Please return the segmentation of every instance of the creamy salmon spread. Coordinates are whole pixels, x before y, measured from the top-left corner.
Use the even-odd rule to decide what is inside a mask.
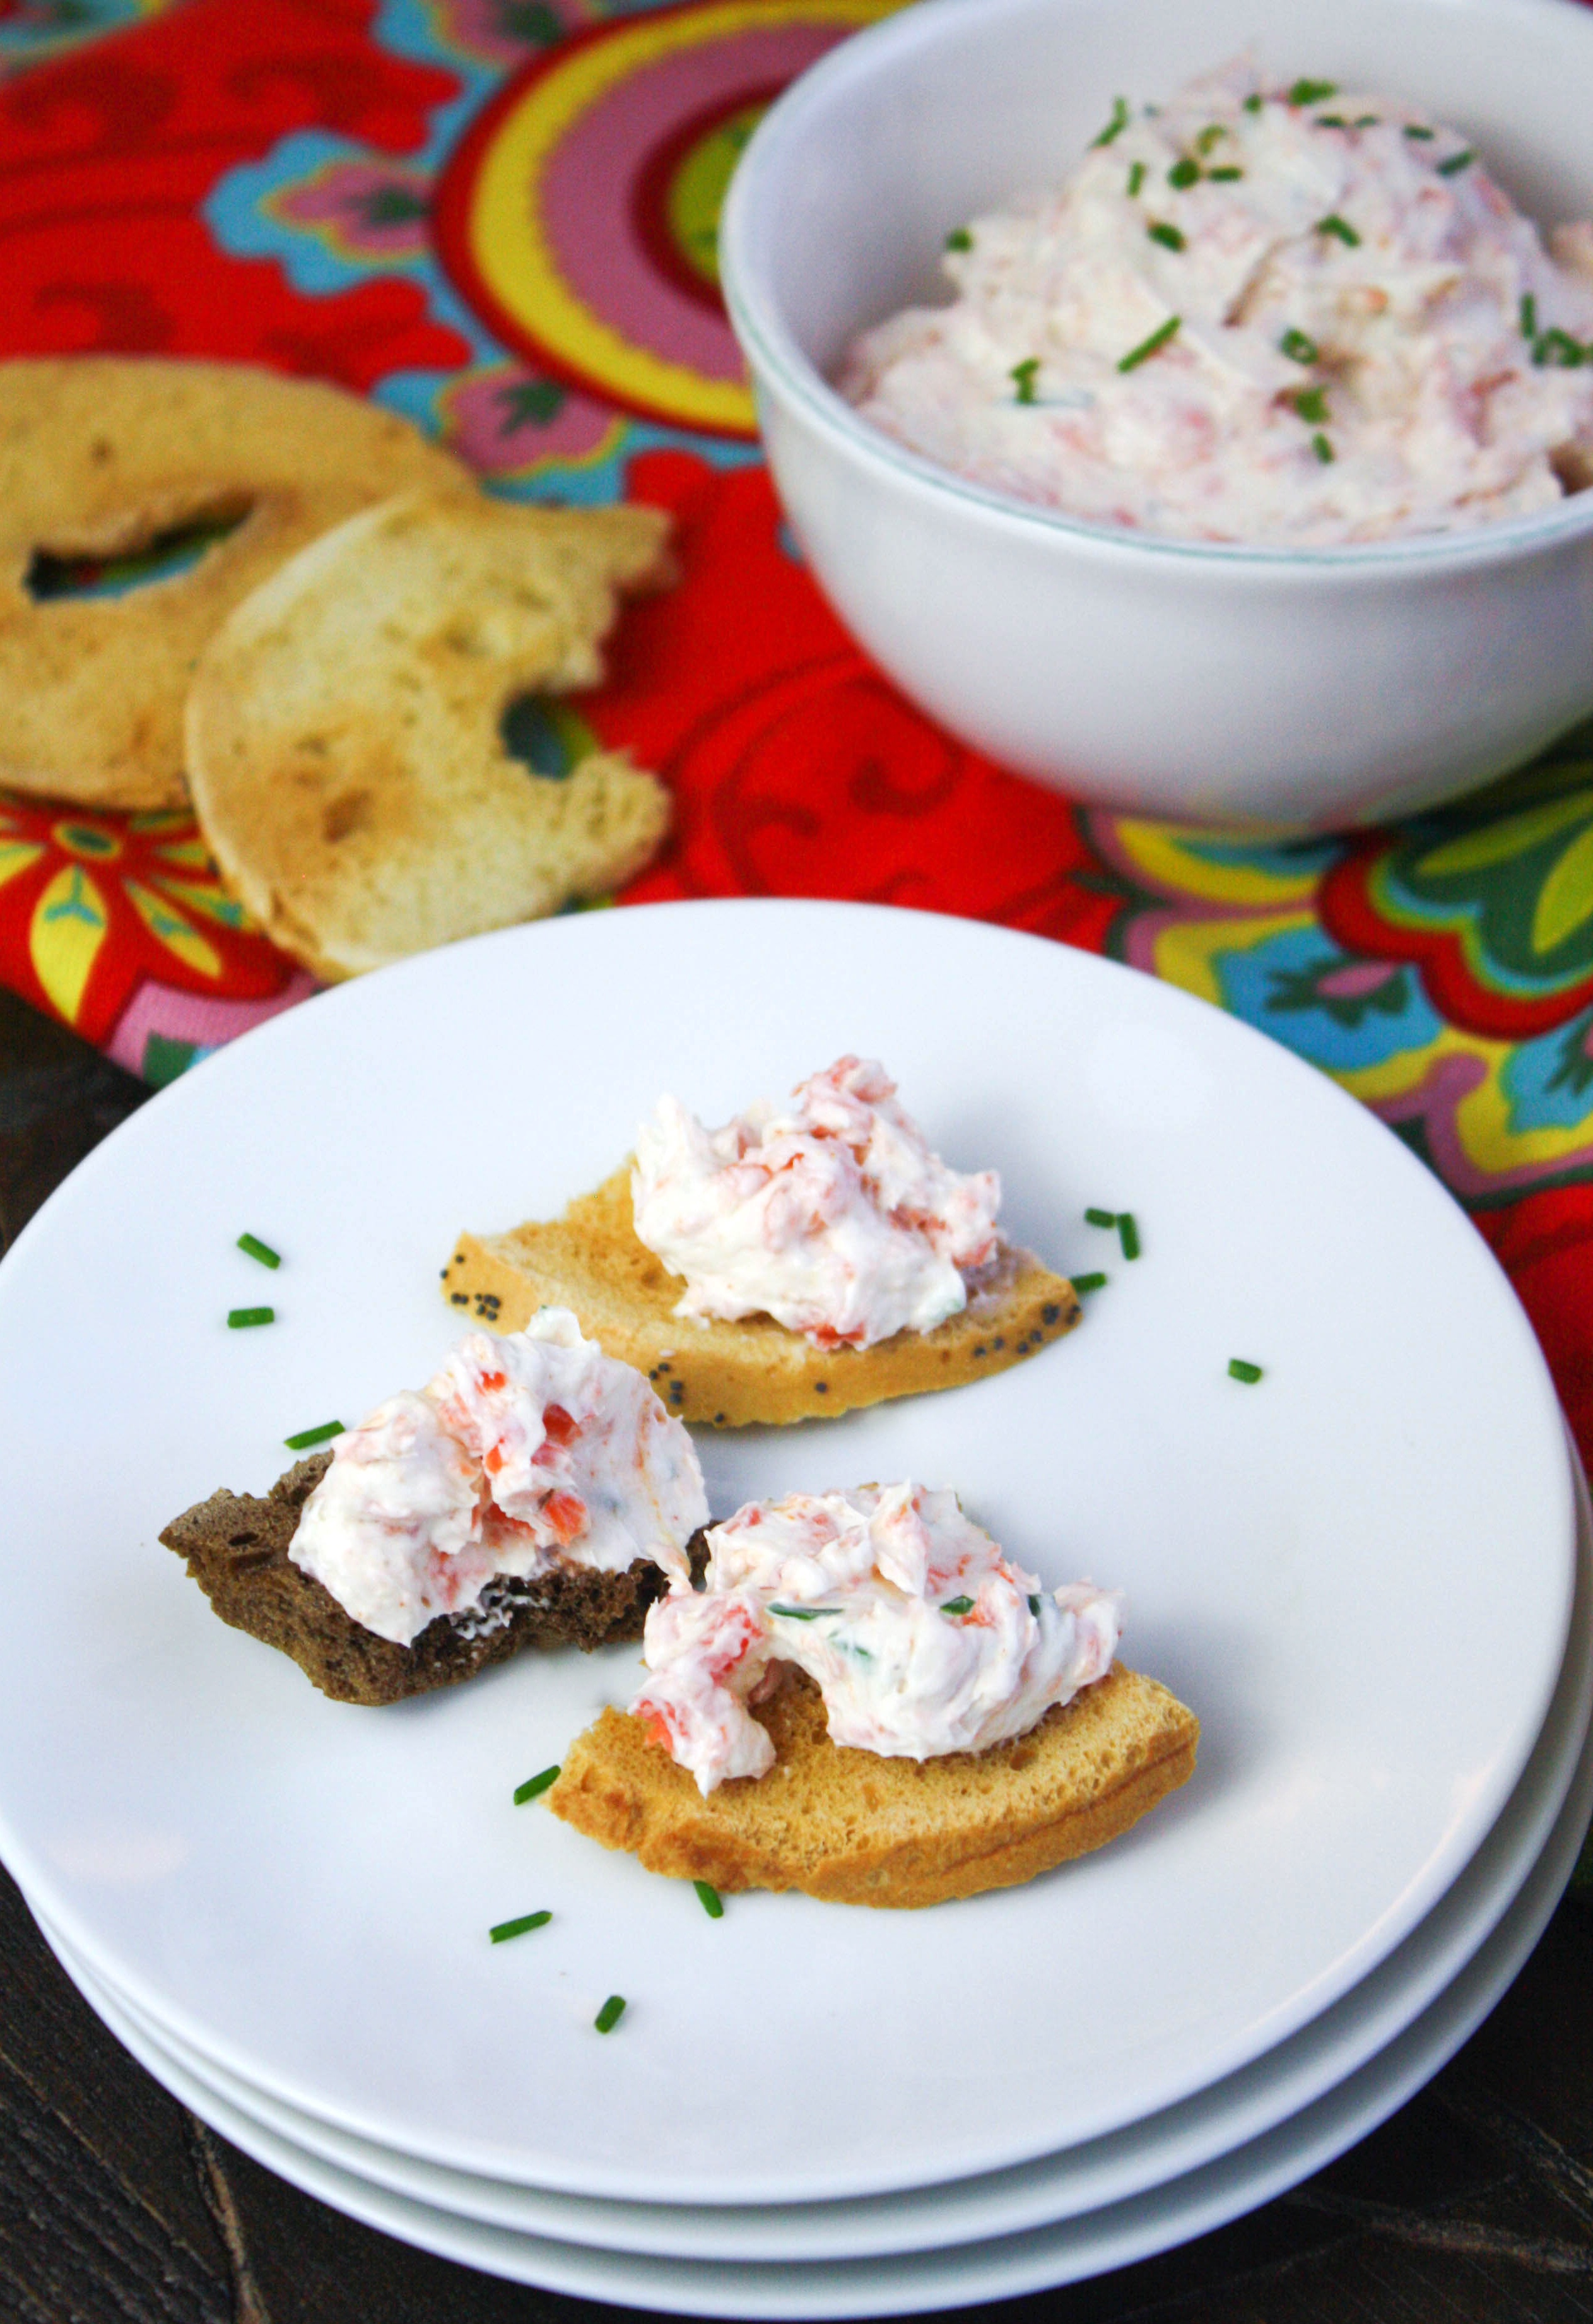
[[[666,1095],[637,1134],[632,1185],[636,1234],[686,1286],[675,1312],[683,1317],[734,1319],[764,1312],[823,1347],[867,1347],[903,1329],[927,1332],[967,1305],[970,1277],[996,1256],[1000,1184],[998,1173],[958,1174],[931,1151],[918,1126],[896,1102],[896,1086],[878,1062],[848,1056],[799,1084],[786,1106],[764,1100],[712,1132],[676,1098]]]
[[[1014,1738],[1110,1668],[1120,1628],[1120,1600],[1081,1582],[1047,1593],[962,1512],[953,1492],[905,1482],[748,1505],[709,1533],[705,1588],[695,1591],[683,1578],[648,1611],[643,1655],[650,1676],[631,1708],[707,1795],[727,1777],[763,1775],[774,1762],[770,1736],[750,1711],[789,1663],[808,1673],[821,1689],[833,1741],[886,1756],[924,1759]]]
[[[1100,134],[1065,184],[953,231],[943,263],[956,292],[950,305],[898,313],[852,345],[837,383],[863,417],[914,451],[984,485],[1095,522],[1199,541],[1336,545],[1458,530],[1545,510],[1593,481],[1593,226],[1564,226],[1544,241],[1501,189],[1465,135],[1406,103],[1321,79],[1272,85],[1248,57],[1190,83],[1161,106],[1117,101]]]
[[[289,1554],[358,1622],[382,1637],[407,1646],[436,1616],[473,1613],[494,1582],[527,1582],[561,1563],[612,1572],[649,1557],[685,1580],[686,1543],[709,1516],[702,1476],[691,1439],[636,1370],[604,1355],[566,1310],[544,1308],[520,1333],[467,1335],[421,1391],[401,1391],[335,1441],[330,1466],[307,1502]]]

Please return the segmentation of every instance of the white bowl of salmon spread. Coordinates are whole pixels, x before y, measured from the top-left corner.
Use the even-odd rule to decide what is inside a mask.
[[[1561,0],[1342,0],[1321,14],[1269,0],[924,0],[836,49],[770,111],[737,172],[721,236],[721,266],[778,486],[815,575],[864,648],[926,712],[976,748],[1073,796],[1136,813],[1333,826],[1403,814],[1498,775],[1593,710],[1593,14]]]

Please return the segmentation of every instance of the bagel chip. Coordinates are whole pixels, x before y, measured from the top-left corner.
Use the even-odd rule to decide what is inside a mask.
[[[506,747],[504,718],[527,695],[594,684],[603,675],[598,646],[615,617],[619,595],[666,579],[667,516],[640,506],[555,512],[457,493],[411,493],[362,512],[304,549],[233,613],[204,654],[189,696],[187,758],[195,812],[224,878],[272,939],[320,977],[333,980],[609,891],[648,862],[668,825],[668,793],[621,755],[594,752],[562,778],[536,773]]]
[[[731,1778],[704,1800],[691,1775],[651,1739],[643,1720],[611,1707],[566,1750],[547,1802],[555,1815],[606,1848],[633,1854],[649,1872],[704,1882],[723,1892],[797,1889],[824,1901],[895,1909],[919,1908],[1021,1884],[1116,1839],[1193,1775],[1200,1729],[1196,1716],[1156,1682],[1116,1663],[1105,1677],[1050,1711],[1027,1734],[984,1749],[914,1761],[833,1744],[818,1687],[796,1669],[755,1713],[775,1746],[775,1766],[761,1778]]]
[[[185,802],[181,707],[199,652],[232,609],[297,549],[355,511],[414,485],[465,488],[470,473],[402,418],[337,388],[243,364],[143,358],[81,357],[0,362],[0,687],[8,709],[0,737],[0,785],[91,808],[150,809]],[[228,528],[186,568],[113,595],[43,594],[50,566],[131,557],[192,527]]]

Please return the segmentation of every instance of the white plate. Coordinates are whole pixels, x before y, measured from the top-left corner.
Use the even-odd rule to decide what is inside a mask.
[[[1593,1702],[1593,1615],[1587,1491],[1579,1473],[1579,1582],[1565,1661],[1543,1733],[1500,1820],[1452,1887],[1410,1936],[1355,1989],[1273,2052],[1179,2106],[1103,2139],[991,2175],[848,2203],[709,2208],[614,2202],[505,2185],[425,2163],[332,2128],[240,2082],[115,1994],[119,2015],[200,2085],[304,2152],[377,2186],[474,2221],[612,2250],[714,2261],[852,2259],[991,2238],[1101,2209],[1192,2171],[1285,2121],[1388,2045],[1459,1974],[1512,1905],[1548,1844],[1579,1771]]]
[[[1321,2168],[1395,2111],[1446,2063],[1504,1993],[1532,1951],[1571,1872],[1593,1805],[1593,1748],[1588,1748],[1544,1851],[1510,1911],[1450,1987],[1392,2043],[1330,2093],[1261,2137],[1211,2163],[1128,2200],[1017,2236],[870,2260],[761,2266],[614,2253],[461,2220],[447,2211],[393,2194],[314,2157],[192,2078],[149,2036],[132,2025],[87,1971],[66,1960],[87,1997],[144,2066],[179,2098],[256,2160],[350,2216],[441,2256],[548,2290],[671,2312],[749,2319],[861,2317],[939,2310],[1042,2290],[1124,2266],[1228,2223]]]
[[[622,2200],[766,2202],[917,2187],[1050,2153],[1168,2107],[1276,2045],[1365,1977],[1432,1907],[1500,1813],[1540,1729],[1561,1658],[1573,1572],[1571,1488],[1553,1391],[1524,1316],[1464,1216],[1396,1140],[1323,1078],[1229,1019],[1162,985],[1061,946],[970,923],[834,905],[730,902],[578,917],[431,954],[274,1019],[180,1081],[106,1142],[40,1213],[0,1268],[0,1459],[8,1619],[0,1640],[0,1854],[89,1968],[233,2075],[355,2134],[469,2172]],[[825,1425],[704,1440],[712,1499],[908,1473],[956,1484],[1017,1555],[1053,1582],[1083,1572],[1129,1592],[1128,1657],[1166,1679],[1205,1722],[1198,1777],[1118,1845],[1025,1889],[906,1916],[758,1895],[710,1924],[693,1898],[508,1797],[634,1675],[635,1656],[523,1657],[465,1688],[380,1713],[325,1702],[281,1656],[222,1628],[155,1537],[161,1523],[220,1482],[262,1489],[289,1432],[426,1377],[453,1330],[434,1287],[455,1231],[546,1212],[607,1171],[660,1087],[715,1119],[850,1047],[883,1056],[948,1158],[1004,1170],[1012,1231],[1065,1268],[1110,1273],[1079,1333],[999,1379]],[[1137,1210],[1146,1255],[1128,1267],[1081,1218],[1087,1203]],[[490,1950],[491,1923],[545,1904],[557,1919],[535,1938]],[[232,1248],[245,1227],[285,1253],[269,1278]],[[273,1329],[228,1333],[227,1309],[270,1296]],[[607,2041],[591,2019],[616,1990],[631,2011]],[[1228,1379],[1233,1354],[1266,1366],[1257,1388]]]

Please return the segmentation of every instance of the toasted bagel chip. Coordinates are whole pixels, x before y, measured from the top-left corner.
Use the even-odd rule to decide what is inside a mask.
[[[83,357],[0,362],[0,687],[7,709],[0,737],[0,785],[91,807],[144,810],[184,802],[182,712],[185,693],[199,652],[233,608],[298,549],[354,512],[414,484],[465,487],[469,472],[402,418],[337,388],[242,364],[143,358]],[[193,526],[220,532],[188,567],[114,595],[41,594],[41,578],[75,560],[126,558]]]
[[[520,1330],[541,1305],[567,1305],[605,1351],[645,1371],[671,1411],[693,1425],[778,1425],[828,1416],[903,1396],[962,1385],[1019,1363],[1077,1325],[1082,1308],[1072,1284],[1027,1251],[1006,1245],[962,1311],[925,1333],[905,1329],[867,1349],[823,1350],[764,1314],[732,1321],[683,1319],[675,1313],[684,1285],[636,1235],[629,1162],[596,1189],[575,1198],[557,1220],[527,1222],[502,1234],[460,1233],[442,1274],[442,1294],[455,1309],[495,1331]]]
[[[633,1853],[648,1870],[727,1891],[797,1889],[825,1901],[899,1909],[925,1906],[1022,1883],[1115,1839],[1194,1773],[1199,1720],[1161,1684],[1116,1663],[1105,1677],[1047,1713],[1029,1733],[978,1753],[960,1752],[916,1762],[833,1744],[819,1690],[805,1674],[789,1669],[784,1683],[756,1713],[775,1744],[776,1764],[764,1777],[728,1779],[706,1799],[635,1716],[610,1708],[566,1751],[547,1802],[556,1815],[608,1849]]]
[[[667,578],[665,515],[640,507],[551,512],[459,493],[411,493],[362,512],[305,549],[233,613],[205,653],[189,696],[186,737],[190,785],[199,823],[225,878],[273,939],[323,978],[340,979],[471,934],[538,917],[606,891],[640,870],[663,838],[670,813],[665,788],[617,753],[592,752],[563,777],[536,773],[507,747],[503,723],[525,696],[592,684],[603,675],[599,647],[614,618],[620,594]]]

